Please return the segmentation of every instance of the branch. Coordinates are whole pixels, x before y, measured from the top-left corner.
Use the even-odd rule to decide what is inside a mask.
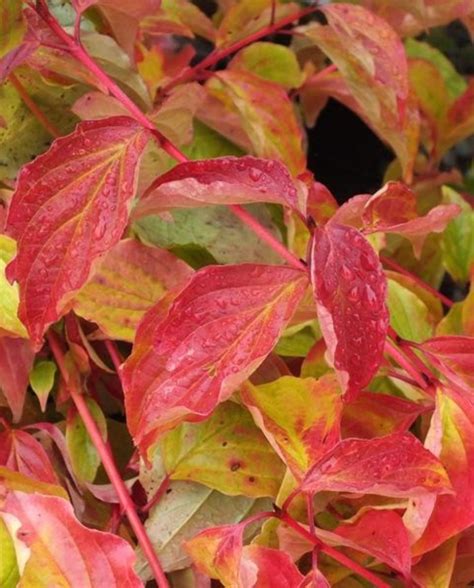
[[[414,280],[419,286],[439,299],[443,304],[449,308],[455,303],[431,286],[425,282],[418,276],[414,274],[407,270],[391,259],[384,256],[380,256],[381,262],[399,273],[408,277]]]
[[[123,509],[150,565],[159,588],[169,588],[169,584],[149,538],[136,510],[127,488],[121,477],[110,450],[108,446],[103,439],[98,427],[90,412],[82,394],[75,386],[74,382],[69,376],[65,363],[64,354],[56,334],[50,330],[47,337],[51,350],[73,401],[96,448],[99,454],[105,470],[116,492]]]
[[[211,67],[228,56],[253,42],[273,33],[297,20],[318,10],[318,6],[312,6],[298,11],[291,15],[284,17],[246,37],[235,42],[223,49],[216,49],[194,67],[186,69],[162,88],[162,93],[166,94],[168,92],[177,85],[194,79],[196,75],[204,69]]]
[[[148,129],[166,153],[179,162],[185,162],[190,160],[183,153],[156,128],[154,124],[120,88],[100,67],[89,55],[78,41],[67,34],[50,12],[45,0],[38,0],[36,9],[38,14],[50,28],[66,45],[73,56],[84,65],[95,75],[97,80],[117,99],[142,126]],[[232,205],[231,209],[239,218],[253,230],[275,250],[295,267],[306,270],[306,268],[297,257],[290,252],[263,226],[240,206]],[[300,17],[294,15],[281,20],[270,28],[276,30]],[[299,12],[300,16],[307,14],[317,9],[313,7]],[[247,37],[247,42],[251,42],[251,37]]]

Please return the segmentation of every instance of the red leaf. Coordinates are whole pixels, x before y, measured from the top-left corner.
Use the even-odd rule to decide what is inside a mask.
[[[368,392],[362,392],[355,401],[345,404],[341,422],[343,438],[354,437],[373,438],[397,432],[407,431],[419,415],[426,411],[427,407],[408,400],[387,394]]]
[[[464,388],[467,382],[469,387],[474,387],[474,338],[461,336],[440,336],[424,342],[420,347],[428,356],[437,369],[450,381]]]
[[[226,525],[205,530],[186,543],[186,549],[193,559],[199,571],[219,580],[225,586],[229,588],[272,588],[276,586],[280,588],[296,588],[304,578],[287,553],[256,545],[243,546],[243,534],[245,527],[244,523],[237,525]]]
[[[16,279],[20,285],[20,301],[19,316],[27,328],[34,344],[39,348],[45,329],[67,310],[68,297],[80,288],[88,278],[93,262],[119,240],[127,222],[127,204],[134,194],[139,159],[148,139],[148,135],[137,122],[124,116],[81,123],[72,134],[56,140],[48,151],[22,169],[11,204],[6,229],[18,241],[18,255],[8,266],[9,279]]]
[[[254,202],[274,202],[298,209],[298,198],[296,188],[289,173],[284,165],[276,161],[246,156],[244,157],[225,157],[207,160],[186,162],[179,164],[171,170],[157,178],[143,196],[134,211],[134,218],[157,213],[174,208],[185,208],[203,206],[214,204],[242,204]]]
[[[471,399],[453,390],[438,390],[436,411],[433,415],[430,429],[425,444],[438,454],[449,475],[455,493],[452,495],[438,496],[426,528],[422,536],[413,547],[414,554],[418,555],[431,550],[462,531],[474,525],[474,406]]]
[[[232,266],[210,266],[198,271],[169,307],[161,301],[147,313],[138,327],[133,352],[122,368],[122,381],[124,386],[128,426],[143,455],[162,433],[184,420],[201,420],[211,413],[215,406],[230,396],[236,389],[262,362],[272,349],[303,295],[308,284],[305,272],[285,267],[244,264]]]
[[[350,227],[330,223],[323,228],[317,229],[312,242],[310,262],[311,274],[319,321],[327,346],[329,358],[337,371],[343,391],[350,397],[357,395],[371,380],[380,366],[388,327],[388,313],[385,302],[386,290],[386,280],[378,258],[372,247],[357,230]]]
[[[25,431],[8,429],[0,433],[0,465],[5,466],[12,470],[19,472],[34,479],[53,484],[58,484],[58,480],[48,456],[42,445],[31,435]]]
[[[380,231],[399,234],[411,241],[416,257],[420,256],[424,242],[429,233],[442,232],[450,221],[462,211],[457,204],[440,205],[433,208],[423,216],[418,216],[416,209],[417,196],[406,186],[400,182],[388,182],[384,187],[373,195],[359,195],[355,196],[341,206],[331,219],[330,223],[349,224],[357,228],[364,228],[365,233],[370,233]]]
[[[254,586],[257,588],[294,588],[303,580],[303,576],[287,554],[281,551],[257,545],[244,546],[244,557],[258,568],[257,580]]]
[[[346,540],[342,545],[367,553],[402,573],[407,580],[410,576],[411,558],[409,536],[400,516],[391,510],[368,510],[353,524],[341,524],[332,532]]]
[[[13,414],[13,421],[18,422],[22,415],[26,392],[29,380],[29,372],[33,366],[34,356],[30,342],[27,340],[18,338],[0,337],[0,389],[3,393]]]
[[[135,557],[131,546],[123,539],[112,534],[86,528],[75,519],[72,507],[65,499],[38,494],[26,494],[22,492],[10,492],[1,510],[14,516],[20,521],[21,527],[17,533],[17,539],[30,547],[31,553],[22,574],[21,583],[27,586],[87,586],[91,588],[117,587],[138,588],[144,586],[133,570]]]
[[[428,493],[442,494],[450,491],[450,483],[445,470],[439,461],[432,453],[425,449],[419,440],[409,433],[396,433],[383,437],[369,440],[361,439],[349,439],[341,441],[334,449],[329,452],[311,469],[300,487],[301,490],[313,494],[324,490],[340,492],[365,493],[394,497],[410,497],[423,495]]]

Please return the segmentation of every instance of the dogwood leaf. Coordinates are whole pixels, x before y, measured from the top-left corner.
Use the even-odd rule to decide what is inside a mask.
[[[254,497],[268,496],[276,498],[284,473],[284,465],[267,442],[247,411],[234,403],[228,402],[217,407],[210,418],[201,423],[184,423],[166,435],[161,444],[165,467],[171,479],[182,480],[190,480],[201,483],[227,494]]]
[[[46,452],[40,443],[30,434],[25,431],[19,430],[8,429],[0,433],[0,465],[5,466],[13,470],[40,481],[51,484],[58,484],[58,480],[55,473],[50,460]]]
[[[426,450],[418,439],[409,433],[395,433],[390,435],[374,439],[351,439],[343,440],[330,451],[310,470],[300,486],[301,490],[312,494],[325,490],[344,492],[365,493],[395,497],[419,496],[427,493],[442,494],[452,491],[448,476],[442,464],[430,451]]]
[[[303,149],[303,133],[294,111],[293,106],[286,93],[280,86],[248,72],[227,70],[218,73],[206,83],[206,87],[211,96],[223,103],[225,111],[229,111],[237,120],[241,129],[246,133],[256,155],[263,158],[276,159],[285,163],[292,174],[296,175],[305,171],[305,155]],[[212,126],[210,121],[206,116],[206,103],[198,115],[204,122]],[[218,117],[217,125],[221,124],[222,116]],[[220,130],[214,121],[215,130]]]
[[[139,159],[148,139],[147,133],[133,119],[119,117],[81,123],[71,135],[56,140],[48,151],[22,169],[11,204],[7,221],[7,230],[18,242],[18,253],[7,269],[8,278],[17,280],[20,285],[20,318],[25,325],[35,346],[40,347],[44,331],[66,311],[68,298],[85,283],[95,260],[119,240],[127,221],[127,204],[134,194]]]
[[[378,257],[371,246],[358,231],[351,227],[330,223],[323,228],[318,228],[315,232],[311,248],[310,259],[311,276],[320,326],[326,343],[329,357],[337,372],[344,393],[351,397],[356,396],[370,381],[380,367],[388,325],[388,314],[385,302],[386,290],[386,281]]]
[[[169,306],[160,303],[148,311],[138,329],[132,354],[123,367],[122,372],[128,425],[136,444],[144,455],[160,435],[184,420],[201,420],[210,414],[216,405],[230,396],[245,379],[260,365],[276,343],[284,327],[291,317],[307,286],[307,279],[304,272],[286,267],[244,264],[233,266],[211,266],[199,270]]]
[[[407,61],[402,41],[386,21],[363,7],[344,3],[321,7],[321,11],[327,20],[327,24],[312,23],[299,29],[329,56],[336,66],[342,77],[335,87],[336,91],[335,96],[345,102],[346,86],[349,91],[349,107],[354,100],[356,110],[361,112],[378,134],[391,145],[400,160],[406,179],[410,180],[418,147],[418,114],[413,101],[410,97]]]
[[[134,218],[156,213],[175,208],[185,208],[218,204],[245,204],[255,202],[272,202],[298,209],[298,200],[296,187],[285,167],[277,161],[261,159],[249,156],[243,157],[227,157],[181,163],[168,172],[160,176],[153,183],[140,200],[134,211]]]
[[[243,386],[240,395],[264,434],[297,478],[302,478],[307,471],[321,456],[338,442],[340,437],[340,420],[342,405],[339,386],[334,374],[329,374],[317,380],[312,378],[301,379],[289,376],[285,376],[267,384],[256,386],[249,384]]]
[[[67,585],[99,587],[106,585],[111,587],[128,586],[135,588],[143,586],[133,570],[134,557],[132,548],[125,540],[115,535],[87,528],[78,522],[74,515],[73,508],[66,500],[56,497],[15,491],[9,493],[0,511],[0,516],[5,513],[15,516],[21,522],[21,527],[17,534],[18,539],[30,549],[30,555],[21,577],[21,585],[27,588],[44,588],[55,585]],[[54,549],[51,549],[51,536],[55,538]],[[71,566],[71,556],[77,565]]]
[[[433,451],[437,453],[448,474],[455,494],[447,496],[438,496],[428,523],[422,536],[413,547],[414,554],[420,554],[431,550],[458,533],[474,524],[474,500],[472,489],[474,482],[474,409],[471,399],[453,390],[447,388],[438,390],[436,410],[432,417],[431,428],[425,444]]]
[[[133,341],[138,324],[146,311],[158,301],[165,292],[179,286],[192,276],[193,271],[188,265],[166,250],[146,246],[133,239],[125,239],[116,244],[98,264],[92,277],[74,298],[73,307],[77,314],[97,323],[110,338]]]
[[[30,342],[24,339],[5,337],[0,337],[0,389],[3,393],[12,412],[14,422],[19,421],[22,415],[25,398],[29,377],[29,373],[33,365],[34,355]]]

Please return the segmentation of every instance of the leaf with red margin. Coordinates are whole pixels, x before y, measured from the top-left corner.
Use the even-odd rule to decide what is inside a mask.
[[[59,484],[58,480],[48,456],[42,445],[30,434],[21,430],[8,429],[0,433],[0,465],[5,466],[13,470],[40,481],[52,484]]]
[[[21,585],[45,588],[53,586],[87,586],[91,588],[116,587],[138,588],[144,586],[133,569],[135,558],[132,548],[125,540],[115,535],[87,528],[78,522],[74,515],[72,506],[65,499],[37,494],[26,494],[22,492],[10,492],[0,510],[0,517],[2,513],[12,515],[20,521],[21,527],[16,537],[32,551],[22,573]],[[54,536],[54,550],[50,543]]]
[[[345,539],[341,544],[373,556],[403,574],[406,580],[410,577],[411,559],[409,536],[400,516],[393,511],[368,509],[354,523],[342,523],[331,533]]]
[[[260,202],[272,202],[299,209],[297,191],[294,183],[285,166],[277,161],[260,159],[250,156],[242,157],[224,157],[206,160],[185,162],[177,165],[173,169],[157,178],[147,190],[133,211],[133,219],[175,208],[190,208],[215,204],[227,205]]]
[[[240,397],[251,413],[255,421],[274,448],[291,470],[296,479],[301,479],[315,462],[340,440],[340,420],[342,408],[340,389],[335,376],[332,372],[318,380],[311,378],[300,378],[285,376],[266,384],[254,386],[249,383],[243,386],[240,392]]]
[[[372,438],[386,435],[397,432],[407,431],[419,415],[425,412],[430,408],[406,399],[382,393],[362,392],[355,401],[345,404],[343,412],[341,425],[343,437]]]
[[[217,579],[227,588],[271,588],[275,586],[283,588],[293,588],[301,583],[303,577],[287,553],[257,545],[243,546],[243,534],[245,527],[245,523],[237,525],[226,525],[205,530],[184,544],[200,572]]]
[[[399,234],[411,241],[415,255],[419,258],[426,238],[430,233],[443,231],[451,220],[461,213],[461,208],[455,204],[439,205],[433,208],[425,216],[418,216],[416,209],[416,196],[406,185],[400,182],[389,182],[373,195],[358,195],[353,197],[340,207],[331,219],[329,223],[347,224],[360,229],[363,228],[365,233],[371,233],[379,231]]]
[[[198,421],[209,415],[217,404],[228,398],[237,388],[263,361],[273,348],[304,294],[307,284],[306,272],[286,267],[249,264],[229,266],[210,266],[198,271],[172,302],[161,302],[148,311],[139,325],[132,354],[122,367],[122,381],[124,388],[128,427],[143,456],[160,435],[185,420]]]
[[[363,387],[369,383],[381,364],[388,327],[388,313],[385,301],[386,293],[386,279],[379,260],[374,250],[360,232],[351,227],[329,223],[323,228],[318,228],[315,232],[311,248],[309,262],[319,322],[327,347],[328,357],[337,372],[343,392],[350,398],[356,397]]]
[[[285,163],[292,174],[296,175],[305,171],[306,165],[306,159],[303,144],[304,138],[302,128],[295,114],[293,105],[285,91],[278,85],[247,72],[226,70],[215,74],[206,84],[206,90],[224,106],[226,111],[238,116],[239,125],[249,138],[254,151],[257,156],[270,159],[276,159]],[[206,104],[199,112],[199,118],[207,125]],[[216,129],[219,133],[219,121],[214,121]]]
[[[430,551],[460,532],[474,524],[474,405],[471,399],[466,396],[451,389],[438,389],[437,400],[437,406],[432,418],[431,427],[427,437],[427,443],[431,450],[436,451],[450,478],[455,494],[448,496],[438,496],[426,528],[422,536],[412,548],[415,556]]]
[[[33,366],[34,358],[34,353],[28,340],[18,338],[0,337],[0,389],[4,395],[12,412],[14,422],[18,422],[22,415],[25,398],[29,380],[29,374]]]
[[[400,160],[406,181],[410,181],[418,148],[418,129],[419,125],[418,112],[410,95],[407,60],[402,41],[386,21],[360,6],[345,4],[331,4],[320,9],[327,20],[327,24],[314,23],[297,29],[313,41],[330,57],[343,77],[338,79],[339,90],[334,95],[345,103],[346,84],[349,91],[349,103],[355,101],[357,110],[360,110],[371,125],[392,147]]]
[[[465,388],[466,382],[470,387],[474,387],[474,337],[454,336],[441,336],[430,339],[419,346],[422,351],[427,355],[433,364],[447,379],[460,386]]]
[[[442,464],[431,452],[426,449],[416,437],[408,433],[396,433],[375,439],[349,439],[341,441],[335,448],[327,453],[308,473],[300,487],[301,491],[313,494],[324,490],[340,492],[367,493],[392,497],[411,497],[429,494],[437,494],[452,493],[448,476]]]
[[[18,255],[7,267],[8,277],[20,283],[20,301],[19,316],[29,331],[33,344],[39,349],[45,329],[67,310],[67,299],[86,282],[94,261],[118,241],[126,225],[128,216],[127,204],[134,194],[140,157],[148,140],[148,132],[135,121],[126,117],[116,117],[108,119],[80,123],[72,134],[55,140],[49,150],[22,169],[11,203],[7,223],[7,231],[18,243]]]
[[[138,325],[145,312],[159,300],[166,291],[181,285],[195,273],[187,264],[166,250],[147,246],[134,239],[125,239],[116,244],[104,257],[97,266],[92,277],[74,298],[73,308],[78,315],[96,323],[109,337],[132,342]]]

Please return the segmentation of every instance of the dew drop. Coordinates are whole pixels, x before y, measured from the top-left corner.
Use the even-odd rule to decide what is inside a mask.
[[[360,295],[359,290],[357,286],[353,286],[355,287],[352,287],[347,296],[348,300],[352,302],[356,302],[360,300]]]
[[[352,271],[344,264],[342,264],[341,270],[342,276],[344,279],[348,281],[354,279],[354,275]]]
[[[378,308],[379,304],[376,294],[372,288],[367,284],[366,283],[364,290],[364,297],[366,304],[370,307],[368,308],[374,309]]]
[[[275,162],[270,160],[271,161],[267,161],[267,164],[266,162],[265,167],[266,171],[271,172],[273,169],[275,165]]]
[[[374,253],[372,256],[371,254],[363,253],[360,257],[360,262],[363,269],[367,271],[371,271],[377,269],[378,265],[378,261]]]
[[[251,168],[249,171],[249,175],[251,180],[255,182],[259,181],[262,175],[262,172],[259,170],[255,168]]]
[[[241,159],[240,158],[237,162],[236,166],[238,170],[243,171],[246,169],[246,162]]]

